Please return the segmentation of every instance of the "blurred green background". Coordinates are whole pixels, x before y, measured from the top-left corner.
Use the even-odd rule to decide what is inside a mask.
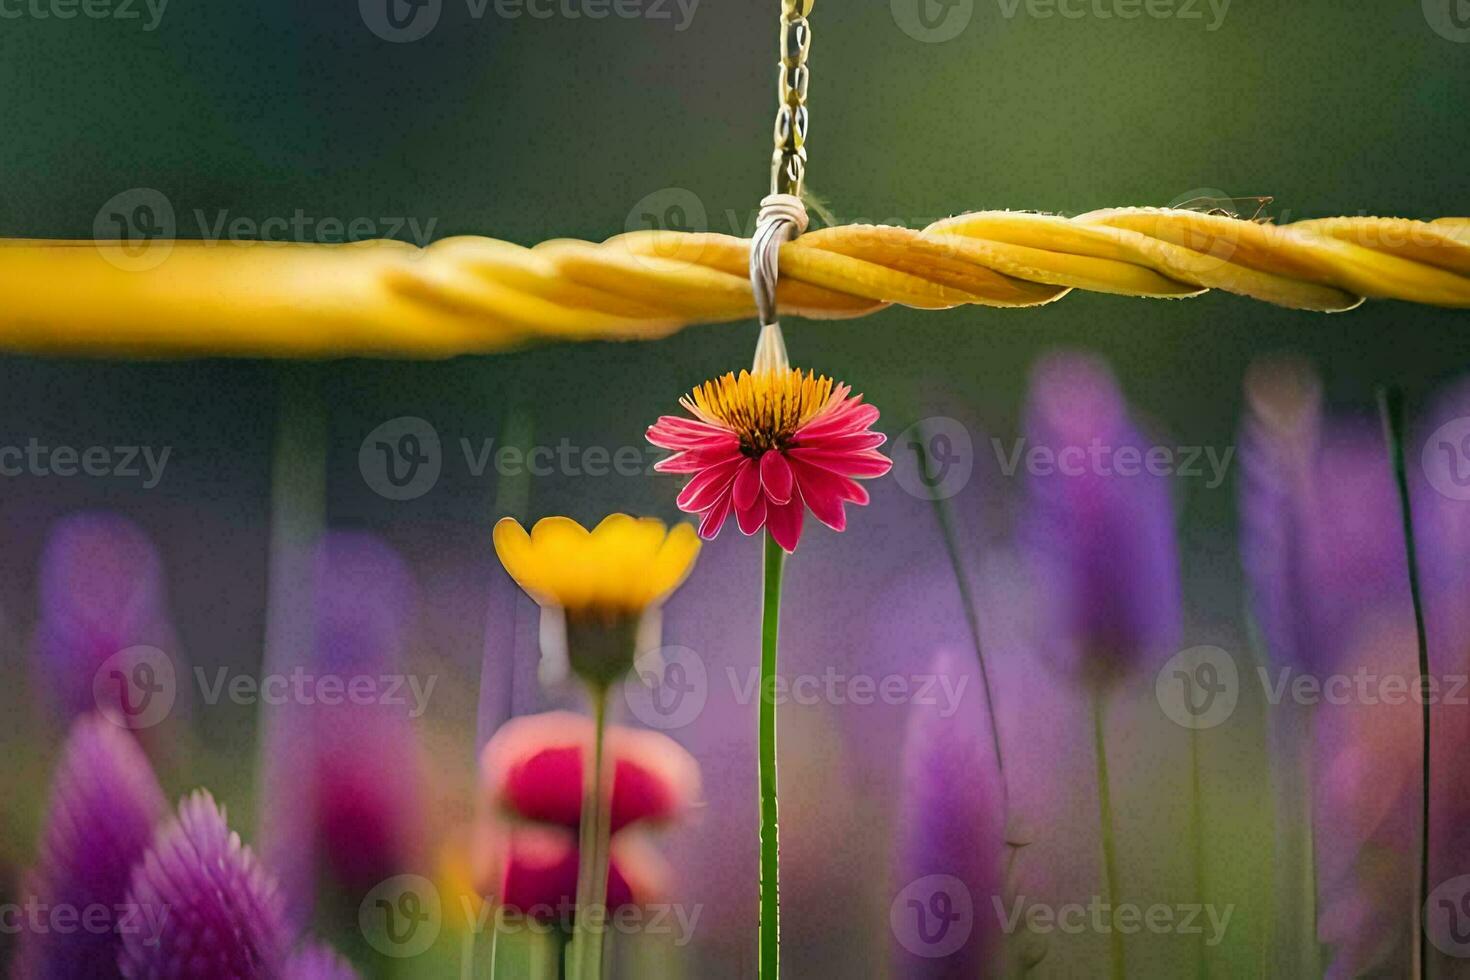
[[[526,244],[554,237],[603,238],[649,222],[746,234],[766,187],[775,90],[777,2],[642,3],[643,17],[567,17],[508,17],[443,0],[436,26],[419,40],[392,44],[368,27],[374,11],[349,0],[169,3],[158,19],[137,3],[138,19],[36,17],[33,6],[0,0],[0,236],[88,238],[103,202],[140,187],[161,192],[173,206],[179,237],[202,237],[199,217],[368,219],[379,231],[411,218],[434,237],[477,233]],[[1178,0],[1167,17],[1117,18],[1113,1],[1065,4],[1078,18],[1007,0],[822,3],[814,11],[809,186],[839,218],[919,225],[958,211],[1006,207],[1076,213],[1107,206],[1167,204],[1202,195],[1272,195],[1278,221],[1355,213],[1427,218],[1470,212],[1470,43],[1430,0],[1345,4],[1320,0],[1236,0],[1223,9]],[[1282,310],[1223,294],[1167,303],[1078,293],[1038,310],[888,311],[856,322],[787,324],[792,360],[845,378],[885,408],[885,432],[928,414],[955,414],[1005,438],[1015,433],[1028,366],[1057,346],[1091,348],[1108,358],[1141,416],[1178,445],[1234,446],[1245,366],[1267,352],[1299,351],[1319,366],[1331,400],[1368,409],[1375,384],[1399,382],[1416,401],[1470,365],[1470,327],[1463,313],[1378,302],[1337,317]],[[172,551],[174,600],[213,625],[193,643],[197,660],[239,663],[259,654],[270,450],[281,366],[257,362],[112,363],[0,357],[0,429],[8,444],[36,435],[80,445],[101,437],[175,445],[180,475],[159,488],[153,530]],[[697,326],[656,344],[563,346],[441,363],[342,361],[307,369],[329,409],[329,513],[333,523],[377,526],[420,562],[487,561],[485,536],[498,489],[459,470],[412,505],[390,505],[355,482],[356,445],[378,421],[406,414],[432,419],[445,438],[500,436],[512,409],[533,415],[536,440],[627,446],[689,386],[750,358],[752,325]],[[1232,480],[1212,490],[1193,480],[1180,488],[1180,528],[1192,641],[1245,647]],[[35,588],[30,579],[47,521],[72,507],[122,505],[122,488],[4,487],[5,573],[0,589],[7,662],[19,663]],[[1261,737],[1245,711],[1233,741],[1217,744],[1219,814],[1241,813],[1220,844],[1247,895],[1270,860]],[[673,516],[671,482],[619,480],[537,482],[529,510],[591,518],[613,506]],[[26,787],[3,814],[6,861],[28,854],[49,753],[22,717],[7,727],[6,784]],[[225,748],[253,723],[245,713],[203,720],[203,738],[224,753],[167,789],[209,781],[234,800],[250,790]],[[477,593],[441,602],[439,647],[478,649]],[[1260,962],[1264,899],[1231,941],[1230,973]],[[1054,976],[1085,968],[1105,947],[1078,942],[1049,961]],[[881,975],[883,937],[833,962]],[[942,36],[926,42],[916,2]],[[219,549],[229,549],[233,569],[219,582]],[[827,938],[876,930],[878,917]],[[1134,844],[1144,862],[1156,840],[1144,834]],[[1178,832],[1165,816],[1152,833]]]

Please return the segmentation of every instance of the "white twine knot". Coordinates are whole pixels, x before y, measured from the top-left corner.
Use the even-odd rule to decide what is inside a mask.
[[[762,200],[755,234],[751,246],[749,267],[751,284],[762,329],[752,370],[756,373],[790,369],[777,317],[776,293],[779,276],[779,258],[780,246],[804,233],[808,226],[808,215],[800,198],[789,194],[770,194]]]

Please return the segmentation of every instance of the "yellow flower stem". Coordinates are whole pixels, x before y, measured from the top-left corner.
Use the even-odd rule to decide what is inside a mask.
[[[567,980],[604,980],[604,953],[607,913],[606,903],[609,869],[612,778],[604,759],[608,688],[604,685],[590,686],[594,717],[594,736],[592,758],[584,770],[584,789],[579,838],[579,866],[575,915],[572,937],[568,952]]]
[[[765,546],[760,703],[759,708],[759,783],[761,816],[760,833],[759,920],[759,980],[779,980],[779,828],[778,824],[776,679],[781,582],[785,553],[768,531]]]

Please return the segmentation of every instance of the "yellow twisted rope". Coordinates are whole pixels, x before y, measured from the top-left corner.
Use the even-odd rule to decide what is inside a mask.
[[[388,240],[342,245],[260,243],[152,242],[138,250],[121,244],[0,240],[0,349],[23,352],[172,355],[213,354],[313,357],[355,354],[430,357],[496,350],[541,339],[657,338],[692,323],[745,319],[755,315],[748,275],[748,240],[719,234],[639,231],[598,244],[560,239],[529,248],[487,238],[451,237],[423,249]],[[962,305],[1031,306],[1052,302],[1074,288],[1130,296],[1182,298],[1216,288],[1286,307],[1331,312],[1351,309],[1368,297],[1470,309],[1470,218],[1447,218],[1429,222],[1363,216],[1306,221],[1280,226],[1188,210],[1133,208],[1096,211],[1073,218],[1022,212],[979,212],[941,220],[921,231],[885,226],[853,225],[821,229],[781,246],[780,312],[818,318],[856,317],[895,304],[928,310]]]

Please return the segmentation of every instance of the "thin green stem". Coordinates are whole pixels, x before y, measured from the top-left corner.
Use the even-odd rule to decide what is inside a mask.
[[[760,875],[759,880],[759,980],[779,980],[779,841],[777,759],[776,675],[782,576],[785,553],[768,531],[765,544],[763,606],[761,644],[761,696],[759,710]]]
[[[1429,890],[1431,726],[1431,681],[1426,628],[1419,577],[1412,509],[1404,456],[1405,426],[1405,399],[1401,388],[1379,388],[1378,400],[1400,503],[1411,597],[1416,625],[1422,730],[1421,824],[1419,882],[1416,920],[1427,903]],[[1422,928],[1415,928],[1417,976],[1426,978],[1428,953]]]
[[[930,498],[961,600],[965,619],[978,663],[1002,792],[1007,801],[1006,816],[1010,816],[1008,809],[1008,790],[996,707],[981,638],[981,632],[977,609],[965,564],[959,550],[948,500],[931,489]],[[922,479],[927,487],[938,487],[930,468],[926,443],[922,440],[909,445],[916,455]]]
[[[1191,767],[1191,809],[1190,814],[1192,854],[1197,902],[1204,908],[1206,901],[1206,872],[1203,821],[1203,796],[1200,760],[1200,730],[1194,727],[1190,731]],[[1209,974],[1208,954],[1202,934],[1198,944],[1198,974],[1200,978],[1207,978]]]
[[[1113,812],[1106,751],[1104,693],[1100,689],[1094,693],[1093,705],[1094,738],[1099,806],[1100,830],[1108,905],[1115,910],[1119,897],[1118,875]],[[1125,980],[1124,951],[1121,932],[1114,928],[1109,930],[1111,958],[1111,975],[1114,980]]]
[[[609,870],[611,781],[605,772],[604,747],[608,692],[605,686],[592,687],[594,730],[592,759],[584,772],[584,788],[579,837],[579,865],[575,916],[567,963],[569,980],[603,980],[607,887]]]
[[[489,974],[488,980],[496,980],[498,966],[497,961],[497,955],[499,951],[499,908],[493,910],[490,920],[491,935],[488,954]]]

